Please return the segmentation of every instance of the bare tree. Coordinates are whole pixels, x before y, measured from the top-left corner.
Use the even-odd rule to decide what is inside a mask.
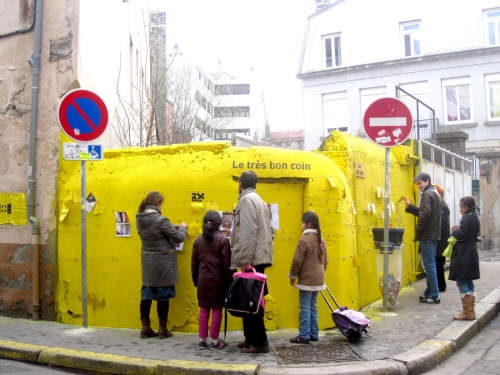
[[[116,123],[112,125],[122,147],[147,147],[153,145],[164,145],[202,140],[213,137],[215,132],[226,127],[230,123],[232,114],[218,108],[221,104],[225,93],[217,92],[216,87],[210,78],[188,65],[178,62],[178,49],[175,49],[174,55],[167,59],[166,52],[164,26],[164,13],[151,13],[146,27],[143,59],[138,66],[135,82],[131,82],[131,90],[127,96],[120,88],[122,73],[121,64],[117,84],[117,92],[119,105],[115,112]]]

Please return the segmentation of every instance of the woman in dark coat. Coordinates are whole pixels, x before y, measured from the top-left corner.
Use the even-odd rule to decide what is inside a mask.
[[[436,190],[442,198],[441,228],[441,239],[437,242],[435,259],[436,261],[436,267],[438,286],[439,292],[445,292],[446,288],[446,281],[444,271],[445,264],[447,259],[442,255],[444,250],[448,247],[448,240],[451,236],[450,225],[450,210],[449,208],[444,200],[444,189],[437,183],[434,184]]]
[[[136,226],[142,242],[141,253],[142,283],[140,309],[142,326],[140,338],[157,337],[163,339],[173,335],[167,328],[167,323],[169,307],[169,299],[176,297],[175,285],[178,281],[177,254],[173,244],[183,242],[187,236],[187,223],[182,223],[178,230],[170,223],[169,219],[160,214],[164,199],[160,193],[152,191],[142,201],[139,207],[139,211],[136,216]],[[151,327],[150,314],[152,300],[157,301],[157,310],[159,321],[159,332],[154,332]]]
[[[231,257],[231,248],[228,238],[219,231],[222,221],[218,212],[210,210],[206,213],[203,220],[203,234],[197,237],[193,245],[191,265],[193,283],[197,290],[198,303],[200,308],[199,319],[199,349],[205,349],[207,346],[206,339],[208,336],[208,323],[210,315],[210,311],[212,311],[212,319],[210,329],[210,337],[212,338],[211,349],[222,349],[228,345],[219,339],[220,326],[222,318],[222,309],[227,290],[232,280],[232,272],[230,271]]]
[[[469,195],[460,199],[459,207],[462,218],[459,226],[452,227],[452,235],[457,241],[453,247],[449,277],[450,280],[456,280],[459,289],[463,307],[463,312],[459,315],[452,317],[456,320],[471,320],[475,319],[474,307],[476,294],[473,281],[480,278],[479,259],[477,249],[477,240],[480,230],[480,224],[478,216],[475,209],[475,199]]]

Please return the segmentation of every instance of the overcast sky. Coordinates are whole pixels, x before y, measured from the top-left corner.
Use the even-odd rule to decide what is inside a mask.
[[[156,2],[153,1],[152,10],[167,11],[167,50],[171,51],[176,43],[187,58],[198,63],[209,73],[216,71],[217,61],[221,59],[223,71],[242,79],[252,66],[262,83],[269,122],[272,131],[299,129],[303,128],[301,83],[296,78],[307,16],[315,11],[315,0],[164,0]]]

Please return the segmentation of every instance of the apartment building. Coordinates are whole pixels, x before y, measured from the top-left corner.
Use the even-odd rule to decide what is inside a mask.
[[[457,128],[467,133],[466,154],[470,156],[487,147],[500,148],[500,8],[498,2],[492,0],[460,1],[445,0],[435,1],[384,0],[375,2],[368,0],[348,0],[326,1],[317,0],[318,9],[308,17],[297,77],[302,81],[305,125],[305,149],[310,150],[318,147],[331,130],[338,130],[364,137],[363,116],[366,109],[373,101],[382,97],[395,97],[397,86],[434,109],[435,123],[431,124],[432,112],[421,106],[418,115],[420,127],[432,126],[434,131],[449,127]],[[400,91],[400,97],[412,109],[415,126],[417,117],[415,101]]]
[[[229,140],[236,146],[236,135],[247,138],[258,143],[265,135],[265,124],[263,116],[263,105],[261,99],[262,95],[253,68],[249,68],[249,73],[241,77],[232,75],[222,70],[220,60],[217,71],[213,73],[207,73],[198,65],[195,71],[196,79],[203,84],[196,92],[196,99],[199,104],[196,121],[196,126],[202,138],[209,140]]]

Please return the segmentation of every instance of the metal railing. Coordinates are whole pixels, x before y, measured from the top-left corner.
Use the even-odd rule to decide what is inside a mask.
[[[438,122],[435,116],[435,110],[414,96],[398,86],[395,87],[396,93],[396,97],[401,100],[401,91],[406,96],[412,99],[415,104],[416,110],[416,119],[414,119],[414,124],[419,126],[414,126],[413,130],[411,134],[412,139],[420,140],[421,139],[431,140],[436,142],[436,132],[438,129]],[[420,120],[421,110],[421,106],[425,107],[430,111],[431,117],[430,119]]]
[[[465,157],[463,157],[448,150],[424,140],[422,140],[422,144],[421,148],[422,152],[421,158],[423,159],[444,167],[473,176],[474,172],[474,162]]]
[[[436,131],[440,129],[439,119],[435,118],[433,121],[433,119],[413,120],[413,128],[410,137],[417,140],[419,139],[426,140],[434,140],[434,136]],[[433,128],[435,130],[433,133]],[[434,120],[434,125],[433,123]]]

